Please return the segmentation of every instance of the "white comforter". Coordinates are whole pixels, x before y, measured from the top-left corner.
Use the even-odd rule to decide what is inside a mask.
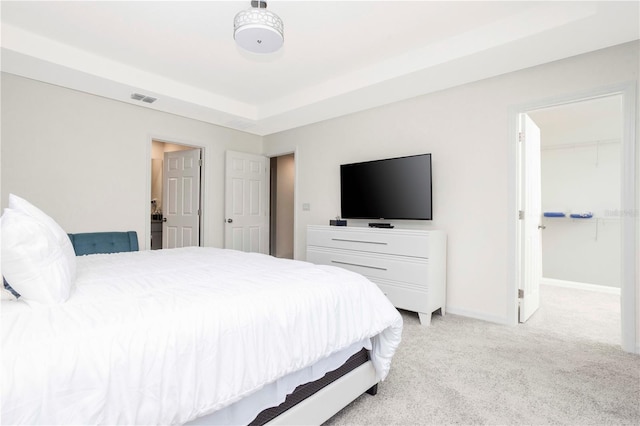
[[[22,302],[2,302],[1,324],[2,330],[2,424],[179,424],[220,409],[259,389],[264,385],[363,339],[373,337],[372,360],[380,378],[384,380],[401,337],[402,318],[377,287],[361,276],[342,269],[213,248],[186,248],[78,257],[76,288],[67,303],[53,306],[30,306]]]

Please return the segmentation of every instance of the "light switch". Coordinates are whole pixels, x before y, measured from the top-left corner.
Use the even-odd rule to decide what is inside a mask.
[[[303,203],[302,207],[303,211],[310,211],[310,204],[308,203]]]

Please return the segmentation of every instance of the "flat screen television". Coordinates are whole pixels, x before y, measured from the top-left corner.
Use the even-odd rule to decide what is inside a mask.
[[[340,165],[341,199],[341,217],[348,219],[396,219],[419,220],[432,220],[432,187],[431,154],[418,155]]]

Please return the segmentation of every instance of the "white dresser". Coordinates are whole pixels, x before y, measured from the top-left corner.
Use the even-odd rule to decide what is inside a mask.
[[[432,231],[395,229],[384,229],[356,227],[314,226],[307,227],[307,260],[312,263],[338,266],[362,274],[378,285],[397,308],[418,312],[421,324],[430,325],[431,313],[441,308],[441,314],[445,315],[446,287],[446,233],[442,231]]]

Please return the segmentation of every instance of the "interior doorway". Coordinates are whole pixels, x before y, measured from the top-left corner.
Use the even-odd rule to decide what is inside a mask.
[[[225,248],[269,254],[275,257],[294,259],[295,204],[295,153],[289,153],[277,155],[271,157],[227,150],[225,164]]]
[[[588,300],[589,295],[584,291],[601,293],[602,297],[591,298],[602,303],[599,308],[576,309],[577,304],[565,304],[564,313],[572,317],[584,317],[582,321],[573,321],[569,324],[558,324],[558,327],[573,328],[576,335],[585,336],[580,324],[591,324],[599,318],[610,328],[606,341],[611,342],[610,336],[618,336],[616,344],[620,344],[620,333],[621,243],[621,225],[620,221],[622,160],[621,147],[623,125],[622,95],[611,95],[526,112],[540,130],[540,192],[542,214],[540,218],[541,240],[541,285],[568,288],[560,293],[566,296]],[[541,295],[545,292],[555,294],[553,300],[542,298],[541,309],[546,309],[545,315],[554,315],[559,306],[554,304],[559,290],[542,288]],[[617,306],[609,300],[617,296]],[[572,305],[575,312],[566,312]],[[610,308],[613,312],[602,312]]]
[[[169,142],[153,139],[151,150],[151,189],[150,246],[151,250],[166,248],[180,247],[190,245],[201,246],[201,231],[203,223],[202,207],[202,147]],[[191,170],[185,175],[183,168],[188,163]],[[172,167],[168,160],[172,160],[178,167]],[[180,157],[180,153],[190,153],[184,158]],[[174,176],[176,171],[181,176]]]
[[[295,178],[295,158],[293,153],[291,153],[270,158],[270,230],[269,253],[274,257],[294,259],[294,208],[295,204],[294,200]]]
[[[522,160],[523,150],[519,143],[517,123],[522,115],[539,110],[620,95],[622,122],[619,162],[620,189],[618,193],[620,209],[601,209],[599,214],[609,216],[618,214],[620,225],[620,254],[619,259],[620,281],[620,299],[621,347],[626,352],[639,353],[636,316],[637,274],[637,204],[638,198],[637,191],[636,89],[635,84],[622,84],[601,89],[595,89],[588,92],[549,100],[543,100],[519,106],[511,110],[510,130],[514,143],[511,153],[513,160],[513,167],[510,171],[513,183],[510,187],[510,205],[514,207],[514,215],[509,217],[513,239],[512,266],[508,271],[514,282],[507,295],[509,305],[508,316],[510,322],[517,323],[519,302],[522,294],[523,277],[527,276],[527,256],[520,226],[526,215],[518,214],[522,198],[527,195],[522,183],[525,173]],[[577,207],[575,213],[596,213],[592,210],[580,212],[584,207]],[[575,220],[588,220],[581,217]],[[566,172],[562,178],[567,179]],[[569,216],[568,220],[574,219]]]

